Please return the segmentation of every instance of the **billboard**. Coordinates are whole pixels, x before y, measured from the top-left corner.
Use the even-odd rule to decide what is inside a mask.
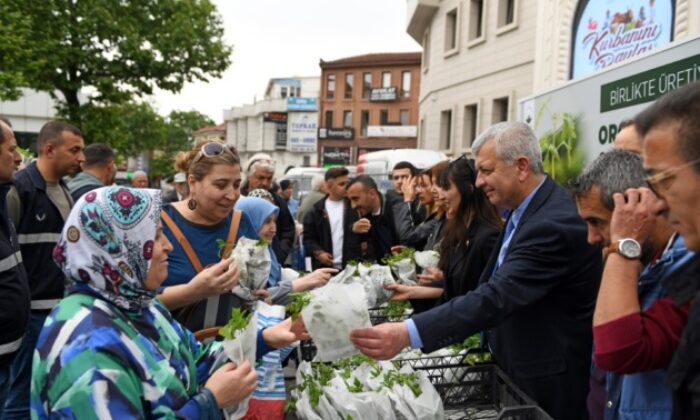
[[[574,23],[574,30],[571,65],[571,78],[575,79],[621,62],[668,43],[672,40],[674,19],[674,0],[587,0],[581,0]]]
[[[288,136],[289,140],[287,144],[288,151],[293,152],[310,153],[314,153],[317,149],[318,117],[317,113],[305,112],[292,112],[288,114]]]
[[[539,138],[547,134],[560,130],[564,121],[568,121],[573,124],[568,131],[574,134],[576,149],[582,151],[585,162],[589,162],[601,153],[611,148],[621,121],[632,118],[656,99],[664,94],[696,81],[700,81],[700,36],[686,41],[673,43],[653,52],[592,76],[570,82],[564,86],[523,99],[519,103],[519,119],[531,125]]]
[[[417,126],[391,126],[387,125],[381,126],[373,126],[371,125],[367,127],[367,137],[417,137]]]

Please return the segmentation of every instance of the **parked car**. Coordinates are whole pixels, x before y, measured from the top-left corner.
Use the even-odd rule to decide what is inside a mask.
[[[311,190],[311,181],[316,174],[324,175],[328,168],[318,167],[293,167],[288,170],[280,180],[285,179],[293,181],[296,185],[293,196],[295,199],[300,200],[307,193]],[[355,176],[355,166],[346,166],[350,173],[349,176],[351,177]]]

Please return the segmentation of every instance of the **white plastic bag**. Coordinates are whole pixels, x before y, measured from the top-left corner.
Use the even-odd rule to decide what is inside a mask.
[[[238,241],[232,253],[235,259],[233,264],[237,264],[240,273],[238,283],[233,292],[242,299],[250,301],[257,300],[252,292],[258,289],[264,288],[267,283],[271,269],[271,257],[268,244],[260,241],[242,237]]]
[[[330,381],[328,388],[331,391],[326,394],[330,402],[344,420],[349,416],[354,419],[381,420],[394,420],[395,418],[388,396],[373,392],[350,392],[347,388],[346,382],[341,378],[337,376]],[[353,384],[355,378],[352,376],[346,381],[350,384]]]
[[[432,268],[436,268],[439,262],[440,256],[438,252],[431,250],[423,251],[414,253],[414,258],[417,265],[423,269]]]
[[[249,361],[252,368],[255,368],[257,337],[257,313],[253,313],[248,325],[244,330],[238,333],[234,339],[230,340],[224,340],[222,345],[229,359],[237,365],[241,365],[245,360]],[[238,419],[243,417],[248,410],[248,397],[245,400],[235,405],[224,410],[228,419]]]
[[[404,258],[404,259],[394,262],[390,265],[392,271],[400,280],[402,284],[409,286],[413,286],[417,285],[416,265],[412,258]]]
[[[350,356],[359,353],[349,338],[352,330],[371,326],[366,301],[364,288],[359,284],[329,284],[323,287],[311,291],[311,302],[301,312],[306,328],[316,344],[317,350],[317,358],[323,361],[332,361],[338,358]]]
[[[368,307],[376,307],[388,301],[391,296],[392,296],[393,292],[384,288],[387,285],[395,283],[389,267],[376,264],[369,267],[366,275],[370,282],[375,294],[375,298],[373,302],[368,302]]]

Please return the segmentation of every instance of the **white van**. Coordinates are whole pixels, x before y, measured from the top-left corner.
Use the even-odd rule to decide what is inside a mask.
[[[367,153],[358,158],[357,174],[366,174],[371,176],[377,183],[381,191],[384,192],[392,188],[391,179],[391,173],[395,165],[403,160],[411,163],[417,168],[422,169],[426,169],[439,162],[449,158],[442,152],[424,149],[395,149],[393,150],[386,150]]]

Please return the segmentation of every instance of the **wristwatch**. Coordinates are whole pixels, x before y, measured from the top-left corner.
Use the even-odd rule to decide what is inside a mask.
[[[625,238],[612,243],[603,250],[604,258],[607,258],[611,253],[616,252],[622,256],[627,259],[633,260],[641,258],[642,249],[640,243],[634,239],[630,238]]]

